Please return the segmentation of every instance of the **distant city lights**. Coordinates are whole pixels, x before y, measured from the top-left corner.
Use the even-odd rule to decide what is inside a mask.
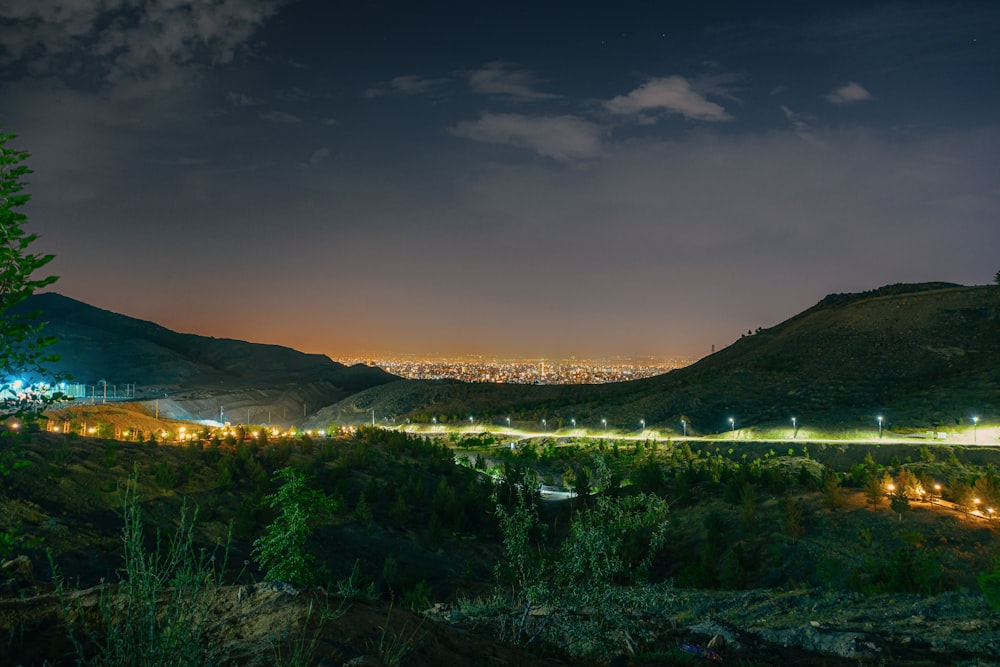
[[[521,384],[598,384],[631,380],[655,376],[689,365],[693,360],[678,358],[654,359],[567,359],[555,361],[542,359],[493,359],[483,356],[448,358],[424,358],[413,357],[381,357],[340,359],[342,363],[350,365],[359,363],[380,368],[398,376],[411,379],[454,379],[470,382]]]

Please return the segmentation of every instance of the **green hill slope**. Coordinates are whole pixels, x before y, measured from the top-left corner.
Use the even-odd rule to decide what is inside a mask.
[[[966,287],[935,283],[916,285],[895,285],[861,294],[830,295],[811,308],[775,326],[744,337],[728,347],[685,368],[644,380],[600,386],[525,386],[403,381],[367,390],[317,413],[311,423],[366,421],[374,410],[378,418],[419,419],[428,415],[486,418],[499,423],[507,417],[535,423],[543,417],[555,424],[568,424],[574,418],[581,427],[599,428],[605,418],[612,429],[638,429],[639,419],[662,430],[679,430],[682,417],[694,432],[708,433],[728,430],[731,416],[742,426],[786,423],[795,415],[800,423],[848,428],[869,428],[878,414],[895,428],[924,428],[961,423],[972,415],[1000,415],[1000,288],[992,286]]]

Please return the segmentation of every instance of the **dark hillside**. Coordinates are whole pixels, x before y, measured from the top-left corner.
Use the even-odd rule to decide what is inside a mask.
[[[382,370],[361,365],[346,367],[323,355],[302,353],[287,347],[177,333],[156,324],[97,308],[55,293],[44,293],[31,297],[17,308],[22,312],[40,312],[40,320],[46,323],[45,334],[57,338],[51,350],[61,358],[50,370],[92,388],[106,380],[110,397],[113,385],[136,384],[136,398],[171,398],[161,408],[174,411],[177,418],[217,418],[220,405],[242,410],[253,405],[253,412],[264,415],[269,408],[274,414],[302,416],[303,405],[311,410],[341,399],[357,391],[398,379]]]
[[[636,428],[641,418],[649,425],[676,430],[682,416],[697,433],[727,430],[730,415],[744,426],[786,422],[792,414],[810,423],[852,428],[869,427],[876,415],[885,413],[889,424],[899,428],[923,428],[961,423],[972,414],[993,415],[1000,413],[1000,288],[993,286],[965,287],[934,283],[917,285],[895,285],[856,295],[831,295],[804,312],[776,326],[745,336],[730,346],[690,366],[653,378],[614,385],[541,387],[402,382],[361,393],[316,415],[314,421],[363,421],[373,408],[377,415],[412,417],[423,414],[509,415],[536,423],[543,416],[595,428],[604,417],[612,428]]]

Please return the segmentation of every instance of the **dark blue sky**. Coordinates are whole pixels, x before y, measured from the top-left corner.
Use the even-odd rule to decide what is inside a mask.
[[[366,352],[699,356],[753,328],[773,325],[833,292],[865,290],[889,283],[939,280],[982,285],[1000,268],[1000,6],[993,2],[688,3],[448,2],[9,0],[0,14],[0,124],[19,135],[16,146],[32,152],[30,224],[42,237],[38,249],[55,253],[56,290],[92,304],[189,332],[282,344],[340,357]]]

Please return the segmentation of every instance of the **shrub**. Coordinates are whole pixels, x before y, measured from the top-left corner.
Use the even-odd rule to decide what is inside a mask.
[[[179,528],[165,545],[158,531],[153,551],[145,549],[140,499],[136,491],[138,476],[135,472],[125,486],[122,498],[124,561],[117,592],[108,587],[101,593],[96,623],[87,624],[84,610],[70,603],[50,552],[49,556],[62,606],[79,664],[184,666],[202,664],[208,661],[202,640],[212,598],[219,584],[214,555],[193,547],[193,532],[198,512],[188,512],[186,504],[181,506]],[[227,543],[220,570],[225,569],[228,552]]]
[[[277,492],[264,497],[264,504],[271,508],[278,508],[279,513],[272,523],[265,528],[264,534],[253,543],[253,552],[256,562],[265,572],[265,581],[280,580],[306,584],[312,583],[314,577],[311,565],[315,558],[304,551],[305,543],[313,531],[309,523],[317,512],[333,512],[336,508],[336,503],[326,495],[308,487],[306,475],[295,468],[285,467],[274,472],[273,481],[282,482]]]
[[[986,601],[994,611],[1000,612],[1000,558],[994,562],[992,571],[987,572],[983,572],[978,575],[978,583],[980,590],[983,594]]]

